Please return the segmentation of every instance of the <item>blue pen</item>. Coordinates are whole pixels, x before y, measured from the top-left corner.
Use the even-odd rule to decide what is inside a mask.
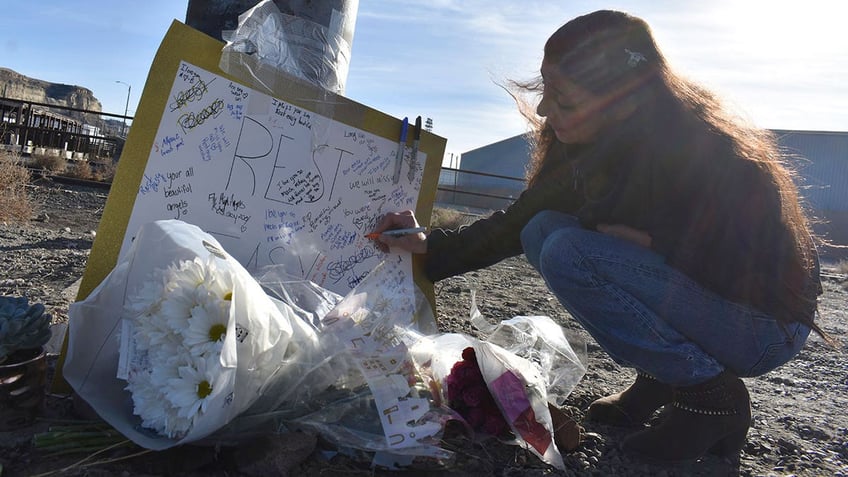
[[[408,117],[404,117],[401,127],[401,133],[399,141],[393,178],[393,184],[397,184],[399,182],[404,150],[407,138],[408,128],[409,124]]]

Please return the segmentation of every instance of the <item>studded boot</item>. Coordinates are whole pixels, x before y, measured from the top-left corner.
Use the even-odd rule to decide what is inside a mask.
[[[660,382],[651,376],[639,371],[635,381],[630,387],[619,393],[596,400],[590,406],[587,413],[587,420],[603,424],[617,426],[638,426],[645,422],[656,410],[673,400],[673,391],[671,386]]]
[[[651,460],[668,462],[694,460],[708,453],[737,460],[740,452],[745,443],[751,420],[750,397],[743,381],[726,371],[708,381],[694,386],[675,388],[673,405],[661,423],[628,436],[622,444],[625,450],[642,456]]]

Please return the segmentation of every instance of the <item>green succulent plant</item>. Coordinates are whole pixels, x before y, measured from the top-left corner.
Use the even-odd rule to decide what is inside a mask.
[[[51,337],[50,323],[51,319],[50,315],[45,312],[45,307],[41,304],[30,305],[26,297],[17,297],[1,296],[0,301],[0,364],[6,361],[7,357],[18,350],[39,348],[48,342]]]

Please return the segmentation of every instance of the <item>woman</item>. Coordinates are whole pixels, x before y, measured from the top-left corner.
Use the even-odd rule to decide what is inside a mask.
[[[787,362],[799,352],[811,329],[825,336],[813,321],[821,288],[816,251],[789,172],[784,167],[773,139],[767,132],[748,127],[726,113],[711,93],[671,72],[644,21],[621,12],[599,11],[573,19],[554,33],[546,43],[539,81],[515,85],[540,94],[535,146],[527,188],[512,206],[458,230],[443,230],[398,238],[379,236],[380,245],[425,254],[425,273],[434,281],[483,267],[523,252],[563,305],[615,361],[637,371],[636,381],[625,391],[593,402],[586,418],[609,425],[641,425],[661,406],[673,404],[661,423],[635,432],[624,441],[625,449],[656,460],[691,460],[710,452],[724,456],[739,455],[751,422],[750,400],[741,377],[759,376]],[[385,216],[375,231],[418,225],[409,211]]]

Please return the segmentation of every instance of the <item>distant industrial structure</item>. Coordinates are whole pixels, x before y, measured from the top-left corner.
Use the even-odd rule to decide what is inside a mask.
[[[848,132],[834,132],[783,130],[772,130],[778,139],[780,147],[789,154],[797,173],[796,179],[805,203],[814,217],[813,228],[816,234],[835,245],[848,246]],[[518,197],[525,187],[523,179],[529,159],[530,146],[525,135],[518,135],[462,154],[459,169],[442,169],[436,203],[476,213],[485,213],[507,207]],[[824,259],[834,260],[848,258],[848,248],[821,246],[819,251]]]
[[[99,126],[88,124],[68,114],[62,114],[69,111],[102,115],[109,115],[98,111],[86,111],[59,106],[7,98],[0,98],[0,150],[17,153],[25,157],[33,155],[50,156],[58,156],[68,160],[91,161],[102,159],[117,159],[123,142],[121,137],[104,135]]]

